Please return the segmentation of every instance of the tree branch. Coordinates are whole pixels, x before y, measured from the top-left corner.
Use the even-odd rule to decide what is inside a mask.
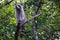
[[[5,4],[6,5],[10,4],[13,0],[11,0],[11,1]]]
[[[11,0],[11,1],[6,3],[6,4],[1,7],[1,8],[5,6],[10,4],[13,0]]]
[[[35,17],[32,21],[33,30],[34,36],[34,40],[39,40],[36,29]],[[34,14],[32,15],[35,16],[38,12],[38,11],[41,6],[41,0],[39,0],[37,5],[38,5]]]
[[[34,27],[32,27],[34,35],[34,40],[39,40],[36,29],[35,17],[32,21],[32,26]],[[39,8],[41,7],[41,2],[43,1],[39,0],[37,5],[38,5],[34,14],[32,15],[35,16],[38,12]]]
[[[42,15],[44,13],[39,13],[41,14],[38,14],[29,19],[25,22],[21,25],[23,25],[28,22],[35,18],[37,18],[37,17]]]
[[[42,13],[38,14],[37,14],[37,13],[42,3],[42,1],[40,0],[38,2],[38,6],[35,12],[36,13],[32,14],[34,15],[32,18],[27,20],[27,21],[22,24],[22,25],[28,22],[37,17],[42,15]],[[36,14],[38,15],[35,15],[34,14]]]

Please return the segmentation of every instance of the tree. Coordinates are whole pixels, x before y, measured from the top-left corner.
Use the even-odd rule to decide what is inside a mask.
[[[36,6],[39,6],[37,5],[38,3],[37,4],[38,0],[18,0],[20,1],[16,0],[12,0],[8,2],[7,0],[1,0],[3,1],[0,0],[0,40],[14,40],[15,29],[16,25],[16,20],[14,16],[14,9],[15,11],[13,4],[14,6],[14,2],[16,2],[18,4],[24,3],[24,7],[25,13],[27,17],[27,18],[29,21],[28,20],[25,24],[24,22],[25,26],[25,30],[26,32],[23,38],[20,37],[20,35],[19,33],[18,39],[21,40],[34,40],[34,37],[31,24],[30,22],[32,21],[33,18],[35,21],[35,23],[37,27],[36,28],[37,34],[39,38],[39,40],[57,40],[55,39],[59,40],[60,38],[60,14],[59,1],[57,0],[42,0],[42,4],[37,13],[35,16],[31,16],[31,14],[33,14],[35,12],[36,8]],[[40,14],[41,14],[41,15],[40,16]],[[37,17],[37,15],[38,15],[38,16]],[[31,20],[30,21],[30,19],[31,19]]]

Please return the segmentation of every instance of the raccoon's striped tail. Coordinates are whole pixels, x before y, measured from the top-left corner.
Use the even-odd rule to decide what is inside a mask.
[[[23,24],[20,28],[20,37],[23,37],[25,34],[25,26]]]
[[[19,22],[18,25],[16,27],[15,36],[14,40],[18,40],[19,32],[20,29],[20,37],[23,37],[25,33],[25,29],[24,25],[21,26]]]

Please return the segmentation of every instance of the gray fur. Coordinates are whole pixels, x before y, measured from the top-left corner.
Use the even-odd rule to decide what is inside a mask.
[[[21,23],[22,24],[27,21],[27,20],[23,7],[23,5],[17,4],[15,6],[15,15],[17,23]]]

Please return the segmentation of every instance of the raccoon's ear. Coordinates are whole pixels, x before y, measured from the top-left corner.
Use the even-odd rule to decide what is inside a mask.
[[[25,5],[23,4],[19,4],[23,6]]]
[[[17,4],[14,4],[15,7]]]
[[[14,8],[16,8],[17,3],[16,5],[14,2],[14,6],[13,4]]]
[[[13,4],[14,8],[15,8],[17,4],[15,3]]]

